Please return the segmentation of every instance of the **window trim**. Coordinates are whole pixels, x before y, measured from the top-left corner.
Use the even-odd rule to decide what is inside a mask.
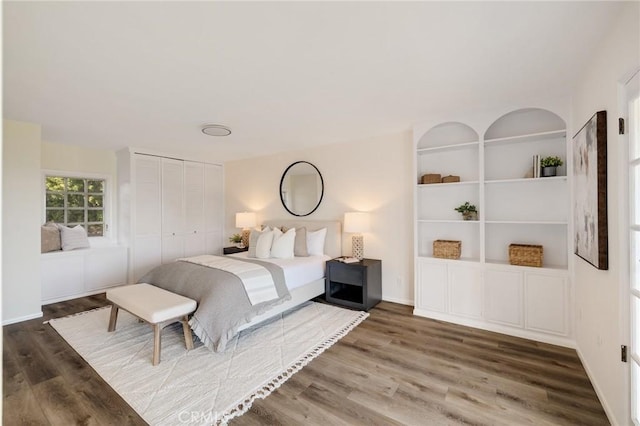
[[[112,216],[112,212],[114,207],[112,203],[113,197],[112,198],[113,184],[114,180],[111,175],[96,173],[47,169],[41,169],[41,222],[46,223],[46,195],[47,191],[46,184],[46,176],[57,176],[70,178],[89,179],[97,179],[104,180],[106,187],[103,196],[103,216],[105,228],[103,232],[103,236],[98,236],[90,237],[91,241],[106,240],[111,240],[113,235],[115,235],[111,220]]]

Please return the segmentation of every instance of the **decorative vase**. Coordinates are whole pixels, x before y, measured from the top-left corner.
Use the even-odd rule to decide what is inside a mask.
[[[477,220],[477,212],[473,212],[470,211],[462,213],[463,219],[464,220],[466,221],[471,220]]]
[[[247,228],[242,230],[241,243],[243,247],[249,247],[250,231],[251,230]]]
[[[549,177],[556,176],[557,171],[557,167],[553,166],[551,167],[542,167],[542,170],[541,177]]]

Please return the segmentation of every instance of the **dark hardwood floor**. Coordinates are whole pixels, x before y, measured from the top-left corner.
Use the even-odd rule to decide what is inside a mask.
[[[575,351],[568,349],[413,316],[411,307],[383,302],[370,311],[371,316],[349,334],[296,374],[266,399],[255,401],[250,411],[232,421],[233,425],[320,424],[497,425],[608,425],[608,421]],[[146,423],[92,369],[44,320],[63,316],[106,305],[104,294],[44,306],[44,318],[3,327],[3,425],[109,425],[137,425]]]

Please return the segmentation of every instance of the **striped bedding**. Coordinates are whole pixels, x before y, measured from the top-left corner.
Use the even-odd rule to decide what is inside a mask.
[[[156,267],[139,280],[198,301],[198,306],[189,323],[194,332],[204,344],[216,352],[223,352],[228,342],[235,336],[239,327],[249,322],[256,316],[266,312],[277,305],[291,299],[285,280],[282,268],[274,264],[253,259],[241,259],[218,256],[207,255],[183,259]]]

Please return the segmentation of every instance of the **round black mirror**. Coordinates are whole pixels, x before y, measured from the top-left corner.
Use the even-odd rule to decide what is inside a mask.
[[[280,184],[280,198],[285,209],[291,214],[295,216],[307,216],[314,212],[319,206],[322,200],[324,191],[324,184],[322,176],[318,169],[311,163],[304,161],[297,161],[289,166],[285,171],[282,176]]]

